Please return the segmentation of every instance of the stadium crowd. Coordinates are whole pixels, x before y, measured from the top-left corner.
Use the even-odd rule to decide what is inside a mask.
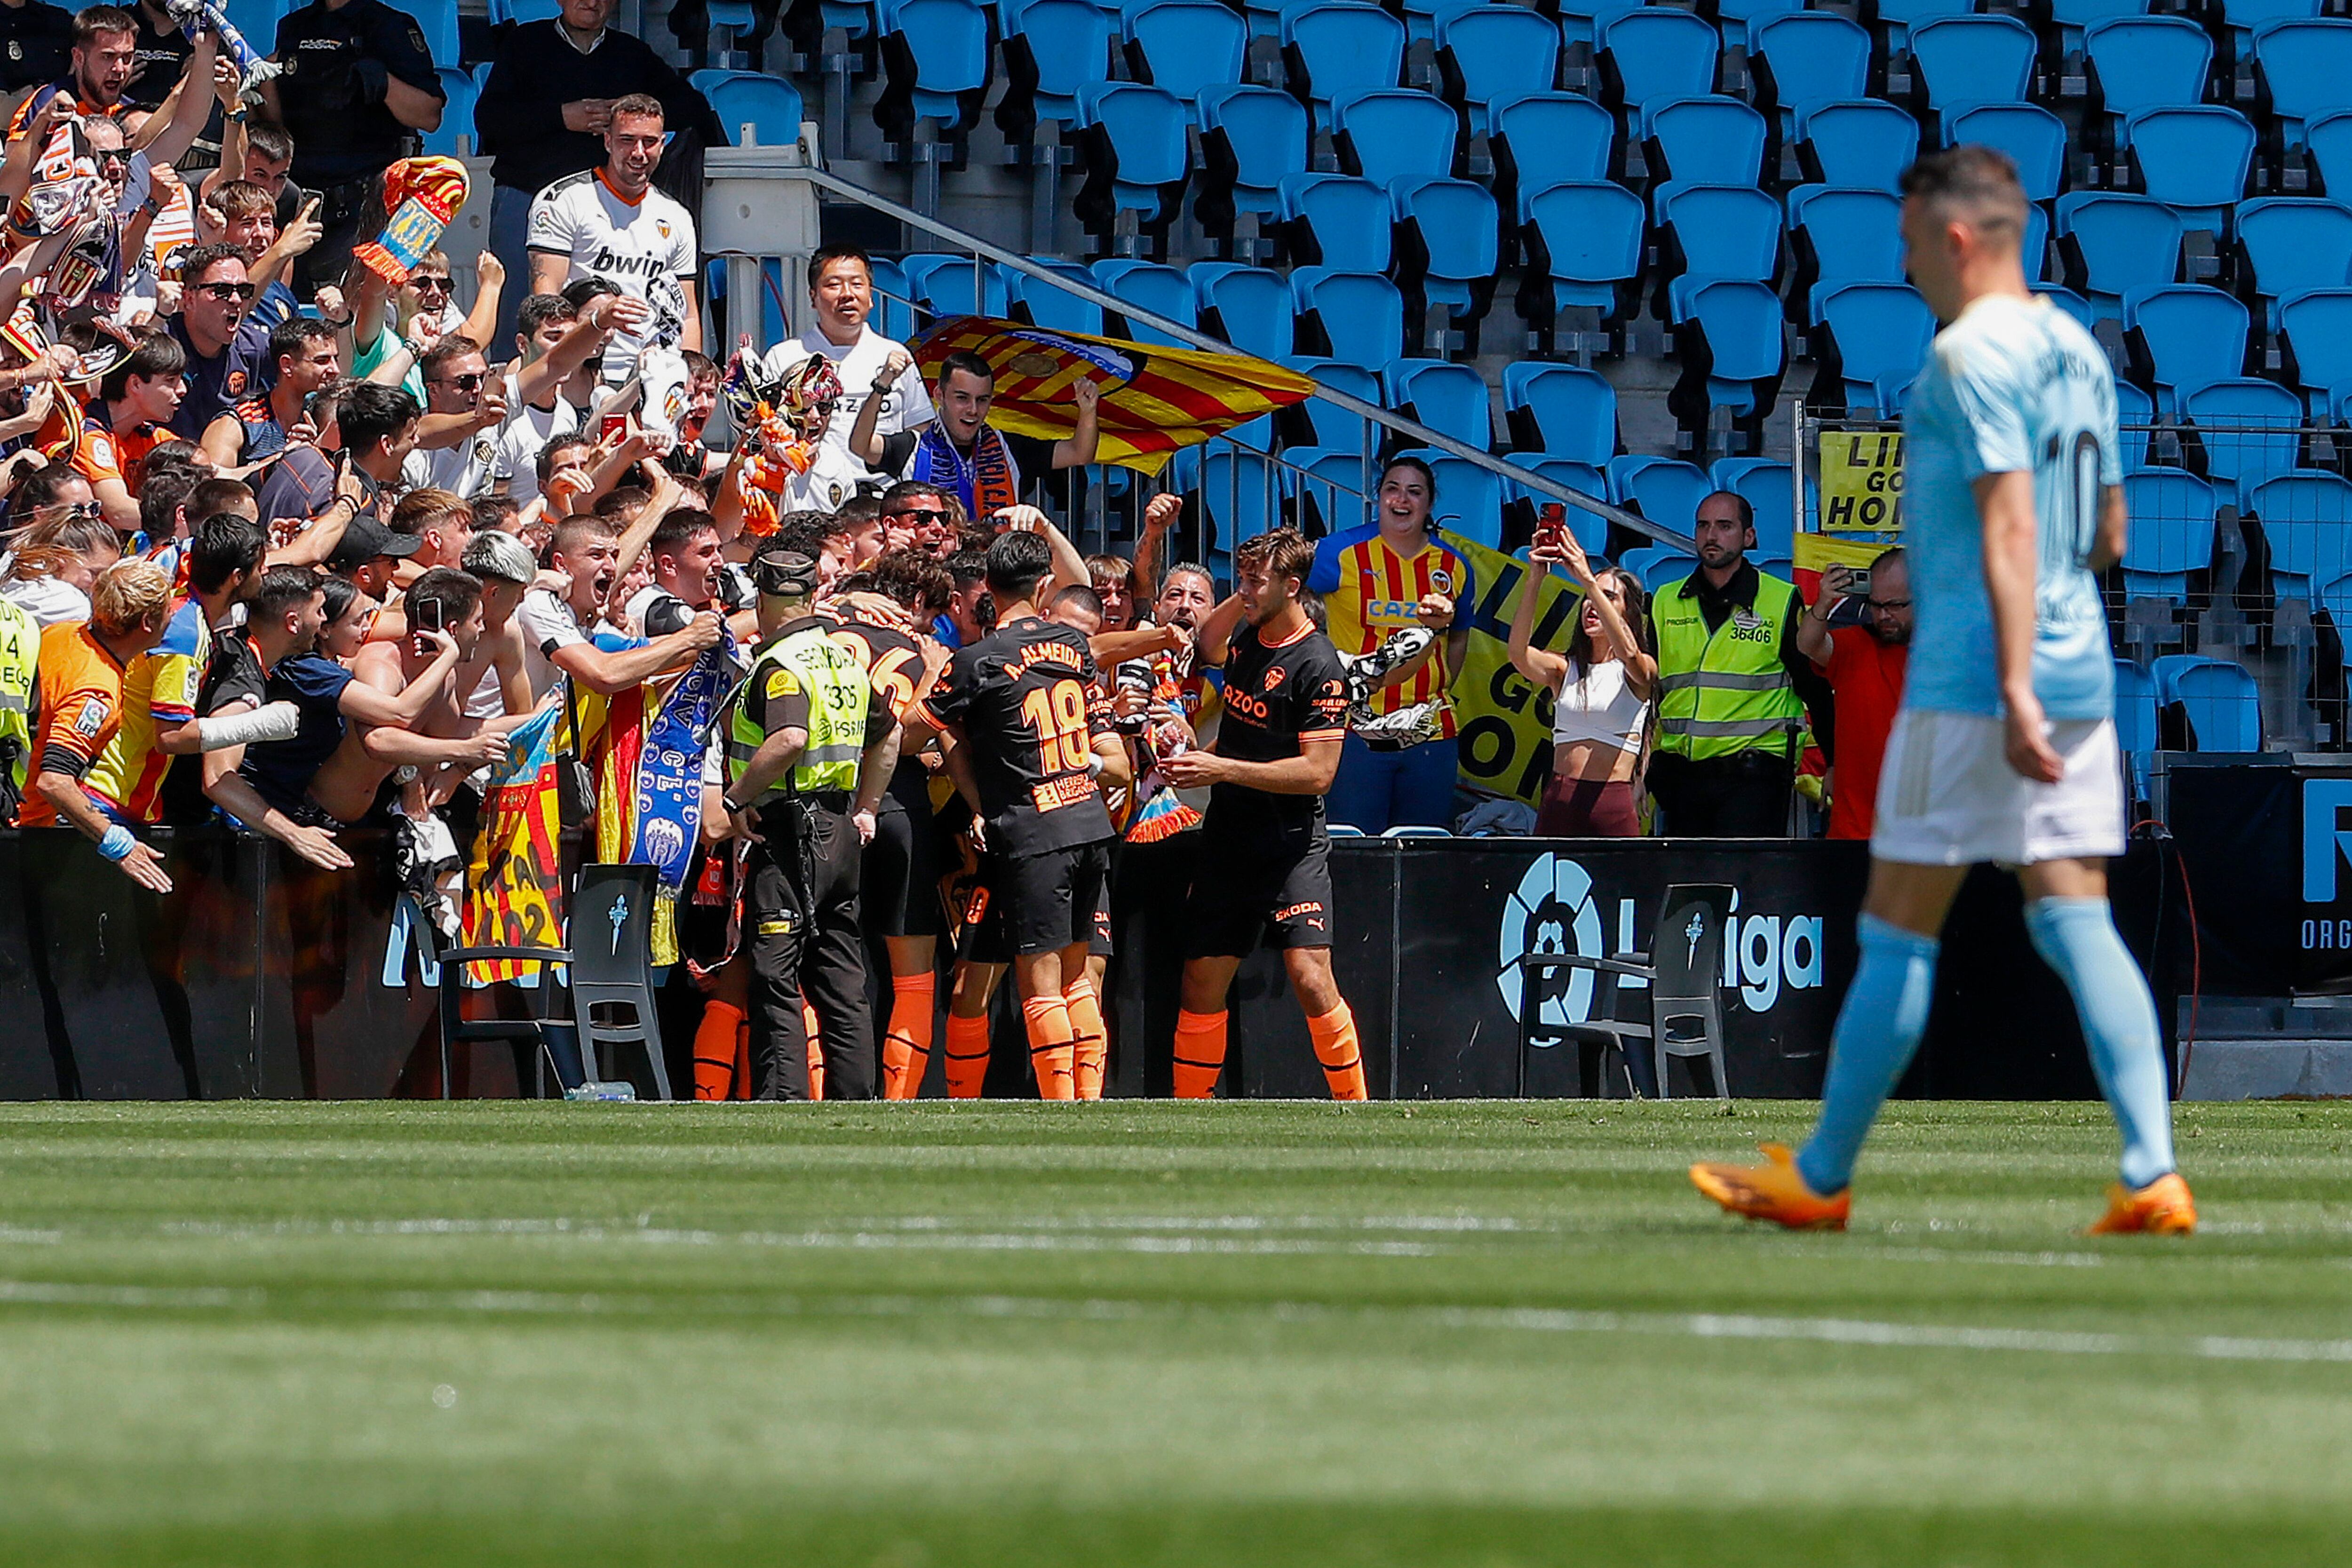
[[[636,41],[604,30],[612,0],[566,0],[560,18],[514,29],[480,112],[497,188],[468,310],[439,250],[387,269],[366,238],[432,178],[406,155],[441,107],[421,34],[378,0],[295,12],[276,42],[302,68],[259,83],[213,28],[98,5],[63,21],[11,119],[0,184],[14,209],[0,280],[0,478],[9,528],[0,585],[0,784],[16,824],[78,828],[126,877],[170,890],[150,825],[237,824],[323,868],[349,868],[343,828],[389,828],[404,883],[445,937],[456,938],[492,782],[528,725],[561,714],[562,817],[613,859],[653,845],[669,897],[656,949],[684,963],[707,997],[694,1050],[698,1096],[913,1095],[929,1059],[941,958],[955,956],[941,1058],[951,1093],[979,1093],[992,988],[1013,973],[1045,1093],[1100,1094],[1115,905],[1155,905],[1184,927],[1176,1088],[1204,1096],[1216,1081],[1232,967],[1272,929],[1336,1095],[1363,1094],[1352,1021],[1331,980],[1325,820],[1365,834],[1402,826],[1585,835],[1786,833],[1804,752],[1841,721],[1832,831],[1866,837],[1871,783],[1900,689],[1909,611],[1899,553],[1863,575],[1833,569],[1814,605],[1754,566],[1748,503],[1726,491],[1698,509],[1697,572],[1654,597],[1548,524],[1528,554],[1584,596],[1565,647],[1539,646],[1532,575],[1513,606],[1508,657],[1552,708],[1554,776],[1538,811],[1461,795],[1451,686],[1464,669],[1474,571],[1434,526],[1435,479],[1417,458],[1388,463],[1365,525],[1311,542],[1285,529],[1241,544],[1231,585],[1167,550],[1182,497],[1150,501],[1131,556],[1080,553],[1035,503],[1041,480],[1096,458],[1097,389],[1076,384],[1069,437],[1049,444],[993,428],[989,362],[950,353],[929,378],[874,327],[871,265],[846,247],[811,258],[806,330],[721,360],[704,350],[694,214],[656,183],[682,140],[717,132],[707,104]],[[587,742],[628,713],[666,739],[625,755]],[[868,1016],[867,940],[888,956],[887,1021]],[[1250,869],[1195,886],[1202,864]]]

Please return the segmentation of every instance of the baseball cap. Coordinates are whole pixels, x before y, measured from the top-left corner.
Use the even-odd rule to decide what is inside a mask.
[[[396,533],[373,518],[362,515],[351,520],[327,563],[329,572],[346,574],[379,556],[403,558],[413,554],[424,544],[421,536]]]
[[[820,571],[818,563],[808,555],[772,545],[759,550],[749,563],[750,573],[761,592],[771,595],[804,597],[814,593],[819,585]]]

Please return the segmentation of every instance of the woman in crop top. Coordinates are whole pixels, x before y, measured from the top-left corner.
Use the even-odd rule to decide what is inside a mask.
[[[1564,533],[1538,542],[1529,552],[1533,564],[1519,595],[1508,641],[1509,659],[1522,674],[1554,696],[1553,771],[1538,814],[1536,834],[1548,837],[1633,837],[1641,834],[1635,785],[1649,725],[1657,669],[1642,589],[1632,574],[1614,567],[1596,571],[1573,538]],[[1581,608],[1565,656],[1532,645],[1541,573],[1554,563],[1563,568],[1582,592]]]

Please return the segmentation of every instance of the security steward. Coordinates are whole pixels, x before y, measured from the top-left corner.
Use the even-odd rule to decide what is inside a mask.
[[[0,823],[13,822],[26,784],[34,724],[40,627],[31,616],[14,604],[0,600]]]
[[[877,1091],[877,1056],[860,917],[861,854],[897,760],[900,730],[887,699],[877,696],[856,655],[828,636],[829,624],[813,614],[819,566],[811,557],[771,545],[751,561],[763,645],[730,705],[727,746],[730,783],[723,797],[737,831],[753,841],[742,914],[751,969],[750,1050],[755,1099],[804,1100],[810,1098],[803,992],[819,1017],[827,1099],[872,1099]]]
[[[1826,686],[1797,644],[1801,604],[1791,583],[1759,572],[1746,555],[1756,544],[1752,508],[1741,495],[1717,490],[1700,502],[1693,527],[1699,570],[1658,592],[1652,605],[1658,655],[1657,740],[1647,774],[1650,792],[1664,812],[1663,833],[1696,837],[1785,837],[1789,833],[1790,799],[1810,707],[1826,712]]]
[[[353,246],[374,232],[362,233],[362,224],[383,222],[374,200],[378,180],[393,162],[420,151],[420,133],[438,130],[446,100],[423,32],[412,16],[375,0],[314,0],[279,20],[273,57],[284,73],[260,88],[270,116],[295,138],[293,179],[321,195],[322,237],[300,260],[299,295],[307,300],[318,284],[341,282]]]

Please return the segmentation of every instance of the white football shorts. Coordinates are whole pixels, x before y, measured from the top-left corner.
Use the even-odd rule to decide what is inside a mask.
[[[2063,777],[2053,785],[2030,781],[2014,773],[2005,758],[2002,720],[1976,714],[1906,709],[1899,712],[1881,766],[1872,856],[1896,862],[1956,866],[1989,862],[2013,867],[2055,859],[2116,857],[2125,850],[2125,825],[2120,758],[2112,720],[2051,721],[2045,732],[2064,764]]]

